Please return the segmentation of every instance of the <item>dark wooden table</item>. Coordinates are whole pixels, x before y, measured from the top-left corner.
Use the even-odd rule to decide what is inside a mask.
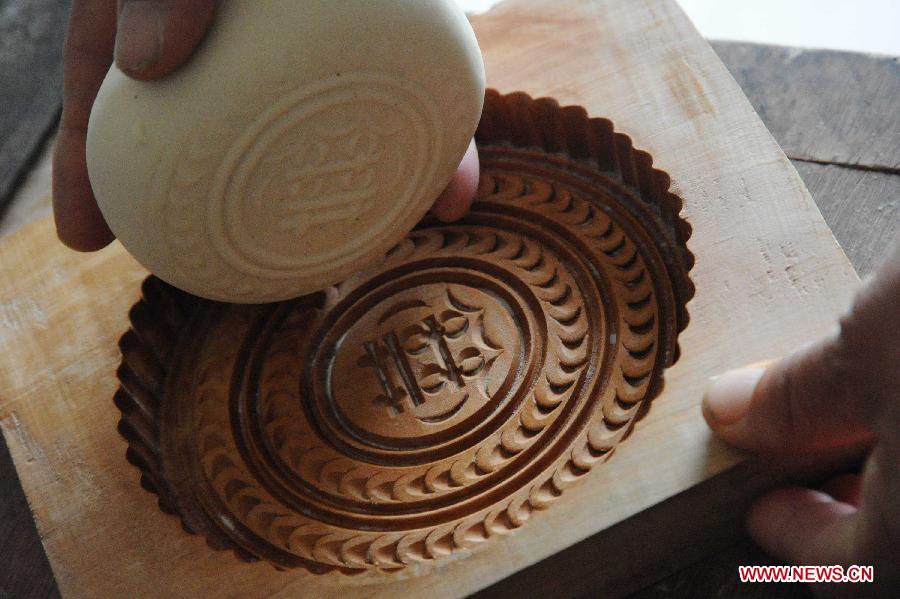
[[[860,276],[871,272],[890,244],[900,236],[900,113],[895,105],[900,95],[900,59],[841,52],[812,51],[729,42],[712,43],[802,177]],[[69,1],[65,0],[0,0],[0,218],[29,172],[45,152],[47,141],[52,135],[60,109],[60,52]],[[4,439],[0,441],[0,599],[55,597],[59,594]],[[686,597],[805,597],[810,592],[801,585],[741,585],[737,579],[737,565],[776,563],[745,538],[726,551],[718,553],[635,594],[635,598]]]

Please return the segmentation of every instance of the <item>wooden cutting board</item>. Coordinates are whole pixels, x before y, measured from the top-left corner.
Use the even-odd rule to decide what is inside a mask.
[[[611,460],[591,473],[580,486],[519,531],[489,543],[472,555],[401,575],[370,577],[321,576],[238,562],[230,553],[209,551],[202,539],[182,532],[176,519],[159,512],[153,496],[139,487],[137,471],[123,459],[126,445],[115,430],[119,414],[112,403],[120,357],[117,344],[146,273],[117,245],[92,255],[74,254],[56,242],[51,222],[40,222],[5,240],[0,248],[0,421],[62,593],[69,597],[150,596],[462,596],[509,577],[504,590],[570,595],[591,590],[622,594],[700,556],[739,527],[745,501],[775,480],[797,473],[771,470],[711,438],[698,407],[708,378],[724,370],[784,353],[829,330],[859,281],[797,175],[718,58],[671,0],[508,0],[489,13],[472,19],[485,54],[489,85],[505,93],[518,90],[585,107],[590,115],[608,117],[672,177],[673,191],[686,201],[682,214],[694,227],[689,246],[697,261],[690,274],[696,287],[689,326],[679,338],[682,358],[666,374],[666,389]]]

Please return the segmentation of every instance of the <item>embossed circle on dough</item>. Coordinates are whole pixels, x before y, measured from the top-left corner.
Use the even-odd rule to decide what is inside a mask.
[[[117,396],[131,457],[166,509],[177,512],[188,529],[205,534],[213,547],[234,549],[240,557],[318,572],[394,571],[447,558],[516,531],[574,491],[570,489],[610,458],[661,389],[663,370],[677,358],[677,336],[687,323],[685,305],[694,291],[687,274],[692,261],[685,244],[689,229],[678,216],[680,202],[667,191],[668,178],[606,122],[577,114],[575,131],[592,131],[590,138],[543,136],[541,126],[564,131],[555,120],[574,117],[548,100],[490,95],[479,138],[483,169],[477,201],[468,217],[453,225],[426,220],[371,268],[323,292],[268,306],[228,305],[197,300],[151,278],[145,285],[143,303],[131,314],[134,331],[123,338],[122,388]],[[142,408],[150,395],[156,407],[149,422]]]
[[[417,159],[422,156],[433,156],[443,149],[443,124],[433,99],[413,82],[375,73],[349,73],[306,87],[272,105],[252,123],[231,148],[217,171],[208,205],[208,234],[213,247],[232,268],[248,275],[279,279],[325,275],[339,263],[351,262],[367,251],[370,238],[380,237],[391,223],[415,207],[424,184],[429,184],[435,175],[436,162]],[[343,243],[333,244],[334,237],[347,238]],[[265,238],[254,234],[266,230]],[[323,248],[310,254],[309,248]]]

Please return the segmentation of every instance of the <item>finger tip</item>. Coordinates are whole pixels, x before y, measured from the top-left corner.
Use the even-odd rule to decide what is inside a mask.
[[[796,508],[804,499],[809,490],[793,487],[788,487],[769,492],[755,501],[748,510],[745,517],[745,525],[748,533],[755,542],[767,551],[782,559],[786,559],[783,540],[785,524],[793,519]]]
[[[190,59],[212,23],[215,12],[215,2],[211,0],[199,0],[191,3],[177,3],[166,5],[158,3],[130,2],[124,4],[119,16],[115,49],[115,62],[119,69],[131,78],[143,81],[149,81],[163,78],[175,71]]]
[[[707,388],[702,401],[704,415],[713,428],[720,428],[737,423],[747,415],[754,391],[764,371],[757,367],[749,367],[730,371],[714,379]]]
[[[822,486],[822,491],[826,493],[838,501],[854,506],[858,506],[861,504],[862,476],[858,474],[844,474],[831,479]]]
[[[445,192],[434,205],[431,212],[442,222],[449,223],[457,221],[463,217],[468,211],[473,200],[465,194],[450,192]]]
[[[92,194],[83,190],[79,194],[70,189],[67,194],[54,191],[53,198],[54,220],[57,236],[61,243],[70,249],[81,252],[92,252],[102,249],[111,243],[115,237],[98,208]]]
[[[130,60],[123,54],[117,51],[114,58],[116,67],[131,79],[148,82],[161,79],[174,72],[182,63],[171,60],[165,60],[165,57],[154,57],[143,59],[138,59]]]
[[[747,531],[757,544],[777,558],[791,562],[803,561],[804,557],[819,550],[823,532],[828,535],[841,534],[840,526],[857,513],[854,507],[836,500],[826,493],[817,490],[799,487],[785,487],[769,492],[755,501],[747,512],[745,520]]]
[[[810,494],[815,492],[809,489],[798,487],[784,487],[769,492],[763,495],[754,502],[747,512],[746,521],[748,529],[752,531],[764,530],[766,526],[772,523],[779,523],[784,520],[791,518],[797,505],[808,500]]]
[[[100,250],[108,246],[115,238],[104,222],[102,226],[78,227],[71,227],[64,224],[58,219],[56,219],[56,228],[57,236],[61,243],[72,250],[80,252],[92,252]]]
[[[156,73],[153,68],[155,64],[151,63],[133,65],[122,61],[116,56],[116,64],[117,68],[130,78],[139,81],[150,81],[160,77],[161,75]]]
[[[460,219],[468,212],[477,192],[480,176],[478,159],[473,142],[450,182],[436,201],[431,212],[442,222],[452,222]]]
[[[709,428],[721,439],[731,445],[742,449],[755,450],[761,449],[762,442],[747,421],[751,408],[751,402],[757,384],[764,370],[754,367],[748,367],[727,372],[711,381],[705,392],[701,401],[701,412]]]
[[[161,58],[163,46],[164,26],[160,7],[157,3],[147,2],[124,2],[119,11],[114,52],[114,60],[119,69],[130,77],[137,79],[145,79]]]
[[[721,427],[720,423],[716,418],[714,413],[709,406],[708,399],[707,400],[708,390],[704,395],[701,401],[701,412],[708,427],[714,431]]]

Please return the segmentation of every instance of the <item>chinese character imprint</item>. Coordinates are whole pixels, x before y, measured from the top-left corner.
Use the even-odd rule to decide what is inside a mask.
[[[384,326],[376,337],[363,343],[364,354],[358,361],[359,367],[374,368],[383,391],[372,400],[376,405],[384,407],[391,418],[407,411],[423,422],[441,422],[453,417],[471,398],[487,399],[488,391],[487,375],[496,359],[504,350],[486,335],[484,324],[485,308],[464,303],[448,288],[442,295],[428,302],[399,303],[386,310],[378,322]]]

